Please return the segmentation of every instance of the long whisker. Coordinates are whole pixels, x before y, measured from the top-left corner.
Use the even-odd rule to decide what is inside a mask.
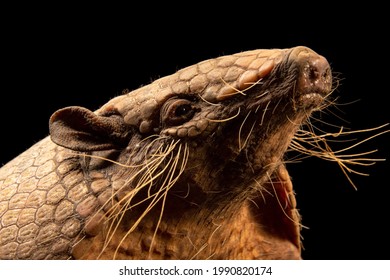
[[[149,201],[147,207],[127,231],[121,239],[114,253],[114,260],[116,257],[119,249],[121,245],[126,239],[137,227],[146,215],[162,200],[162,207],[150,248],[152,250],[155,237],[156,237],[158,228],[161,221],[166,200],[168,193],[184,171],[189,157],[189,149],[187,144],[184,144],[184,149],[181,143],[179,146],[180,140],[176,141],[172,141],[165,149],[161,144],[160,146],[152,158],[152,164],[148,164],[136,174],[148,173],[148,175],[143,174],[140,178],[136,186],[117,203],[117,205],[122,205],[120,208],[116,210],[112,208],[111,212],[114,216],[110,215],[112,220],[104,247],[102,251],[108,246],[118,228],[119,222],[123,219],[125,214],[131,209],[148,201]],[[147,197],[134,203],[132,201],[137,193],[147,186],[149,186]],[[155,183],[158,178],[164,178],[156,192],[152,193],[151,188]],[[162,169],[160,167],[164,160],[165,162]],[[135,179],[135,174],[130,182]],[[177,150],[174,149],[178,146]],[[180,166],[177,165],[181,162]]]
[[[202,95],[198,94],[198,96],[199,96],[201,100],[210,105],[215,106],[220,106],[223,104],[219,103],[213,103],[205,99]]]
[[[227,119],[221,119],[219,120],[206,118],[206,120],[207,120],[211,122],[220,123],[229,121],[239,116],[241,109],[239,106],[238,111],[234,116],[226,118]]]
[[[182,158],[180,157],[180,153],[182,146],[180,145],[179,149],[176,155],[174,163],[172,166],[170,179],[167,184],[167,185],[163,194],[163,198],[162,205],[159,218],[153,235],[149,253],[150,253],[153,247],[155,238],[160,224],[161,223],[164,211],[166,199],[168,194],[168,192],[173,186],[184,171],[188,160],[189,154],[189,149],[187,143],[185,143],[184,148],[183,156]],[[178,163],[180,159],[181,159],[182,163],[179,170],[178,174],[174,178],[174,173],[176,169]]]
[[[124,217],[125,213],[130,209],[148,200],[152,199],[151,205],[155,205],[153,202],[158,194],[151,194],[149,191],[149,196],[140,202],[132,203],[132,201],[137,194],[143,189],[148,186],[150,187],[160,176],[163,176],[164,171],[169,168],[169,163],[161,170],[159,170],[159,166],[166,160],[167,156],[172,153],[179,141],[173,141],[167,146],[161,143],[153,154],[147,158],[145,158],[144,164],[138,169],[134,169],[137,171],[124,183],[122,187],[117,190],[112,192],[111,199],[107,200],[101,207],[100,210],[106,207],[111,202],[111,208],[106,211],[107,219],[106,217],[106,222],[111,221],[109,224],[105,242],[99,256],[103,253],[112,239],[119,226],[120,222]],[[125,188],[130,188],[130,187],[139,175],[143,175],[139,179],[136,186],[129,190],[127,194],[116,203],[112,200]],[[154,139],[145,149],[150,149],[155,141]],[[135,224],[136,227],[144,216],[141,216]]]
[[[248,94],[244,93],[257,85],[262,84],[262,79],[259,79],[255,82],[248,82],[243,84],[246,86],[244,89],[239,89],[235,87],[227,82],[222,78],[221,77],[222,82],[233,90],[233,92],[226,94],[223,95],[226,96],[234,96],[238,94],[245,96]],[[266,91],[254,98],[260,98],[269,93],[270,92]]]
[[[238,136],[239,151],[240,153],[245,146],[245,142],[244,145],[241,145],[241,135],[243,127],[246,121],[251,113],[251,111],[248,112],[248,113],[241,124],[239,129]]]
[[[379,161],[385,160],[383,159],[365,157],[377,151],[375,150],[350,154],[343,154],[361,145],[366,142],[383,134],[390,132],[390,130],[385,130],[377,133],[347,147],[333,151],[327,142],[332,141],[328,138],[335,138],[352,135],[359,133],[377,131],[382,129],[388,125],[388,124],[383,125],[369,129],[366,129],[354,131],[344,131],[342,126],[338,132],[330,133],[324,133],[317,135],[314,130],[314,126],[308,122],[308,126],[309,130],[298,130],[291,142],[289,148],[302,154],[309,156],[313,156],[330,161],[336,162],[339,166],[349,182],[356,190],[356,186],[348,173],[351,173],[366,176],[369,174],[359,172],[351,168],[352,165],[365,166],[372,165]],[[341,142],[347,142],[351,140],[344,140]]]
[[[261,116],[260,126],[262,126],[265,118],[266,113],[268,109],[268,107],[271,102],[270,100],[266,105],[263,111],[262,118]]]
[[[119,226],[120,222],[123,218],[127,210],[128,210],[135,205],[131,205],[131,202],[136,195],[146,186],[152,184],[154,180],[158,178],[162,173],[156,175],[148,177],[141,177],[141,180],[145,181],[139,181],[135,187],[131,190],[121,199],[116,203],[112,203],[112,207],[107,211],[107,221],[112,220],[108,229],[108,234],[107,234],[105,243],[101,252],[102,254],[105,250],[105,249],[111,241],[113,237]],[[123,187],[112,194],[112,197],[116,196],[121,189],[127,186],[140,174],[144,174],[146,172],[156,169],[165,158],[157,158],[151,161],[145,160],[148,164],[136,172],[123,186]],[[149,168],[149,165],[156,166],[153,168]],[[151,197],[144,199],[145,202]],[[143,201],[136,203],[137,205],[143,202]],[[106,202],[102,207],[105,207]],[[150,178],[148,179],[142,179],[144,178]]]

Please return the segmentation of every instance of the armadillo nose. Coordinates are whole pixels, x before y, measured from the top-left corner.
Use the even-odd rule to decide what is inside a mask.
[[[316,89],[320,92],[317,93],[328,94],[331,89],[332,79],[331,70],[329,64],[325,58],[321,56],[316,57],[318,58],[313,58],[308,61],[308,67],[303,70],[307,72],[303,74],[307,77],[309,83]]]
[[[327,60],[322,56],[316,53],[310,49],[305,47],[298,47],[293,49],[290,55],[290,59],[293,59],[297,65],[300,72],[297,85],[298,87],[298,91],[304,94],[309,93],[315,93],[319,94],[323,96],[327,95],[331,91],[332,83],[332,75],[330,66]]]

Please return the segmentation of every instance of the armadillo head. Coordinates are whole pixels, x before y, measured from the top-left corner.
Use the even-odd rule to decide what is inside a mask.
[[[90,168],[105,168],[111,172],[116,180],[134,178],[133,183],[126,182],[130,189],[143,180],[143,184],[160,190],[162,185],[176,195],[168,196],[173,206],[179,199],[192,204],[227,210],[230,205],[253,201],[253,212],[260,225],[281,239],[288,240],[299,250],[299,217],[295,209],[295,200],[290,179],[283,163],[283,157],[297,129],[309,117],[313,110],[321,109],[331,91],[332,79],[330,68],[326,59],[305,47],[275,50],[254,50],[204,61],[157,80],[148,85],[111,100],[95,113],[80,107],[68,107],[54,113],[50,121],[50,132],[52,140],[59,145],[75,151],[109,157],[123,166],[91,164]],[[125,173],[123,165],[138,167]],[[142,170],[151,173],[143,177]]]

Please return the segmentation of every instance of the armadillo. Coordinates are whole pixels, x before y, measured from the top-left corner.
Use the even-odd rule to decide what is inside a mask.
[[[300,46],[288,49],[263,49],[247,51],[203,61],[110,100],[95,112],[77,105],[55,111],[49,122],[50,135],[0,168],[0,259],[301,259],[300,218],[291,181],[284,162],[284,156],[296,132],[312,113],[327,106],[332,87],[332,71],[326,59],[309,48]]]

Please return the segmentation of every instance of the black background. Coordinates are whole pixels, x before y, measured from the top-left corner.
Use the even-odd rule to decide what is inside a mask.
[[[1,36],[1,144],[0,165],[5,163],[48,134],[48,119],[54,111],[65,106],[78,105],[95,110],[125,89],[134,89],[155,79],[172,73],[181,68],[209,58],[257,48],[287,48],[298,45],[305,45],[326,57],[341,80],[335,95],[340,95],[340,103],[354,103],[339,107],[343,112],[337,113],[349,122],[330,117],[329,122],[355,129],[371,128],[389,122],[388,53],[386,18],[380,15],[380,6],[374,10],[366,9],[344,12],[339,7],[320,12],[318,8],[308,7],[311,12],[286,10],[288,14],[281,14],[280,7],[266,10],[261,6],[249,6],[239,2],[232,6],[243,5],[229,10],[212,10],[208,7],[183,2],[180,8],[167,13],[168,8],[155,6],[121,7],[111,10],[104,7],[25,7],[14,10],[4,10],[5,16]],[[389,203],[390,191],[388,161],[358,170],[370,173],[370,177],[352,176],[359,190],[354,190],[336,165],[316,159],[308,159],[299,164],[292,164],[288,166],[297,193],[298,207],[303,217],[303,224],[309,228],[302,231],[304,248],[303,255],[304,259],[387,259],[390,248],[388,240]],[[389,158],[389,133],[369,142],[362,150],[380,149],[373,157],[380,158]]]

